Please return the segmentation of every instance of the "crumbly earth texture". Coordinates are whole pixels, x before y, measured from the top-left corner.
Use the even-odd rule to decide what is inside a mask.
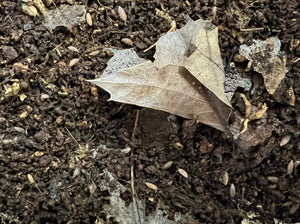
[[[109,205],[112,190],[119,184],[125,187],[120,196],[127,206],[133,201],[133,197],[143,202],[145,215],[150,215],[162,209],[171,221],[178,213],[190,215],[186,223],[238,223],[253,218],[256,223],[273,223],[275,218],[289,224],[300,220],[300,180],[299,176],[300,146],[300,63],[299,0],[253,0],[249,1],[209,0],[180,1],[148,0],[127,1],[99,0],[55,0],[47,9],[54,9],[62,4],[85,5],[92,18],[92,25],[84,21],[70,29],[59,27],[52,31],[44,27],[43,16],[30,17],[21,11],[22,1],[0,0],[0,223],[118,223],[115,217],[108,218],[104,207]],[[154,48],[143,52],[172,27],[169,21],[156,13],[156,8],[166,13],[181,27],[190,19],[207,19],[219,27],[219,42],[226,73],[231,71],[233,59],[241,44],[251,44],[254,39],[266,39],[273,36],[279,37],[288,72],[273,96],[267,93],[259,74],[251,70],[247,73],[256,87],[249,91],[238,88],[236,93],[245,93],[252,105],[268,104],[268,122],[276,121],[276,131],[262,143],[247,150],[240,149],[230,137],[210,127],[164,113],[109,101],[109,94],[86,81],[98,77],[104,69],[111,55],[105,49],[110,47],[121,49],[133,47],[140,57],[153,60]],[[232,104],[235,110],[244,113],[245,106],[240,98],[233,96]],[[110,172],[116,181],[109,182],[111,186],[105,188],[105,172]],[[117,12],[120,5],[128,16],[126,21],[122,20]],[[240,62],[235,65],[245,70],[248,62]],[[290,105],[293,94],[295,98],[294,106]],[[125,41],[121,38],[130,38],[132,42]],[[131,193],[132,184],[136,194]],[[145,183],[153,183],[157,188]],[[283,145],[282,139],[288,142]]]

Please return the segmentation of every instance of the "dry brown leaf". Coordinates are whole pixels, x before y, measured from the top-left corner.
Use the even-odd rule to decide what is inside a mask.
[[[206,21],[198,20],[193,22],[189,22],[186,26],[179,30],[165,35],[158,40],[154,63],[139,58],[134,51],[129,52],[125,50],[119,52],[127,52],[127,57],[121,56],[117,57],[118,51],[115,51],[115,55],[109,62],[107,68],[99,79],[92,80],[92,82],[109,92],[111,96],[110,100],[127,103],[164,111],[189,119],[195,119],[199,122],[206,124],[222,131],[227,131],[227,121],[231,111],[231,107],[224,92],[224,74],[222,62],[218,45],[218,36],[216,27]],[[200,74],[198,70],[205,71]],[[185,65],[190,71],[190,72],[184,67]],[[203,80],[204,85],[200,84]]]
[[[249,122],[247,129],[244,133],[241,133],[242,126],[243,122],[243,120],[241,116],[237,114],[235,118],[234,124],[230,125],[230,130],[233,135],[235,141],[239,146],[240,148],[244,149],[248,149],[253,146],[255,146],[263,142],[272,135],[272,131],[274,131],[280,122],[276,119],[267,119],[268,114],[266,112],[263,117],[259,120],[257,121],[253,121]]]
[[[255,40],[253,44],[249,46],[245,45],[240,45],[240,54],[248,59],[251,63],[254,71],[261,73],[264,79],[264,83],[267,90],[270,94],[274,94],[280,83],[283,78],[284,78],[287,71],[284,61],[279,58],[278,56],[280,49],[281,44],[279,39],[276,37],[271,37],[265,41]]]

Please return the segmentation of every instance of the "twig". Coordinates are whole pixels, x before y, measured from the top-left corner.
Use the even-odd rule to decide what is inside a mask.
[[[250,28],[242,29],[241,27],[240,31],[242,32],[246,32],[259,31],[266,29],[262,27],[258,27],[260,28]]]
[[[168,33],[176,30],[177,26],[176,21],[171,18],[171,16],[170,16],[166,13],[156,8],[155,11],[156,9],[156,15],[160,16],[161,18],[165,19],[169,22],[171,27],[167,32]],[[144,53],[148,51],[153,48],[153,47],[157,45],[155,44],[158,42],[156,42],[149,47],[143,51]]]
[[[136,221],[137,221],[141,224],[142,224],[141,219],[139,212],[138,205],[136,199],[136,194],[134,184],[134,167],[132,158],[133,156],[133,148],[131,151],[131,168],[130,173],[131,179],[130,184],[131,182],[131,190],[133,203],[135,211],[135,215],[138,217],[135,217]],[[137,110],[135,121],[132,133],[131,140],[132,142],[134,139],[134,135],[135,135],[138,122],[139,116],[139,110]]]

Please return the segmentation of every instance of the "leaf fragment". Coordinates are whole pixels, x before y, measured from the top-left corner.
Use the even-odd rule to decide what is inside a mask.
[[[287,71],[284,61],[279,58],[278,55],[280,50],[281,44],[280,40],[276,37],[271,37],[264,41],[258,40],[254,40],[252,45],[249,46],[245,45],[241,45],[239,53],[250,61],[255,72],[261,73],[264,79],[264,83],[267,90],[270,94],[274,94],[280,83],[283,78],[284,78]]]
[[[53,30],[57,27],[63,26],[72,31],[72,27],[77,24],[86,20],[86,10],[84,5],[71,5],[61,4],[59,8],[51,9],[53,10],[48,10],[44,15],[44,23],[43,23],[49,30]]]

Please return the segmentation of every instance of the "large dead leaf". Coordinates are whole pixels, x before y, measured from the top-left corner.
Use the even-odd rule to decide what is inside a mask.
[[[154,62],[148,61],[142,63],[136,60],[137,56],[132,50],[127,56],[127,60],[133,58],[137,65],[128,68],[128,63],[118,63],[123,60],[120,53],[116,54],[109,65],[100,78],[92,81],[99,86],[107,91],[111,94],[110,100],[137,105],[164,111],[190,119],[196,119],[200,122],[211,126],[220,130],[225,131],[227,127],[227,121],[231,111],[231,107],[224,93],[224,73],[218,45],[217,32],[216,27],[206,21],[198,20],[194,22],[190,22],[183,28],[175,32],[167,34],[160,38],[157,44],[157,49]]]

